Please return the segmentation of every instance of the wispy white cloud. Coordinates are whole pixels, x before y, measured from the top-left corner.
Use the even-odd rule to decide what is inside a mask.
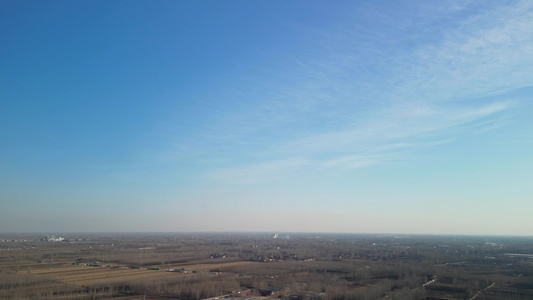
[[[376,150],[379,151],[391,150],[398,149],[407,148],[412,147],[417,145],[414,143],[398,142],[400,143],[396,143],[384,144],[386,145],[376,147]]]
[[[502,102],[468,108],[461,107],[457,108],[444,107],[437,109],[430,109],[426,106],[413,108],[413,105],[403,105],[392,107],[380,112],[369,122],[358,127],[347,130],[311,136],[288,144],[279,149],[280,152],[305,154],[312,155],[324,152],[337,152],[341,153],[360,152],[372,152],[383,150],[392,143],[404,147],[408,145],[406,141],[416,138],[428,140],[440,138],[442,131],[474,122],[501,112],[512,107],[509,103]]]
[[[453,99],[485,96],[506,90],[519,88],[531,84],[533,75],[528,71],[533,65],[533,4],[529,1],[515,2],[510,6],[497,6],[492,9],[481,10],[476,14],[460,22],[458,27],[443,31],[441,41],[424,45],[413,51],[406,64],[403,83],[394,91],[401,97],[416,96],[422,96],[428,100],[444,101]]]
[[[414,110],[409,110],[402,107],[383,114],[384,118],[351,130],[316,135],[287,144],[276,151],[283,160],[275,160],[263,163],[248,165],[243,167],[220,169],[209,174],[208,179],[220,182],[231,182],[237,184],[252,184],[280,180],[285,180],[290,177],[307,172],[331,172],[336,173],[345,171],[398,160],[401,151],[432,147],[453,142],[453,135],[441,132],[478,122],[487,123],[484,118],[490,117],[511,108],[510,104],[506,102],[498,102],[472,108],[430,110],[426,109]],[[475,128],[471,128],[470,133],[480,133]],[[329,158],[321,158],[325,153]],[[489,130],[486,125],[482,129]],[[450,138],[442,139],[443,135]]]
[[[371,28],[362,23],[347,21],[337,30],[310,29],[315,31],[308,40],[298,40],[302,44],[298,51],[286,53],[279,62],[265,67],[249,66],[246,73],[223,94],[251,100],[235,111],[224,109],[213,117],[214,121],[204,127],[200,139],[207,137],[214,149],[241,147],[243,156],[255,158],[242,166],[213,170],[208,177],[212,180],[233,180],[240,183],[252,183],[274,180],[290,174],[327,167],[330,172],[341,172],[345,170],[392,162],[404,153],[455,141],[459,135],[485,133],[510,123],[509,119],[518,102],[502,98],[483,100],[491,96],[529,85],[533,79],[533,5],[529,0],[483,7],[475,3],[458,2],[454,5],[424,4],[413,11],[402,11],[392,19],[376,9],[371,17],[376,23]],[[389,32],[382,29],[398,22]],[[478,5],[475,10],[469,10],[471,5]]]
[[[338,157],[334,159],[327,160],[322,163],[323,166],[328,167],[338,168],[345,169],[350,169],[359,168],[382,163],[386,159],[386,155],[369,155],[365,156],[361,155],[350,155]]]
[[[263,183],[272,181],[285,180],[288,176],[292,176],[310,164],[306,159],[295,157],[282,160],[278,160],[244,166],[245,167],[235,167],[218,169],[207,174],[206,179],[221,183],[242,184],[248,184]]]

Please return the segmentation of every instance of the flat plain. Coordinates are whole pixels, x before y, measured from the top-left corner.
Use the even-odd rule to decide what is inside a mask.
[[[533,237],[428,236],[351,234],[310,234],[224,233],[216,234],[155,234],[66,234],[63,240],[53,237],[5,235],[0,237],[0,299],[198,299],[221,298],[268,298],[296,300],[311,299],[497,299],[533,299]]]

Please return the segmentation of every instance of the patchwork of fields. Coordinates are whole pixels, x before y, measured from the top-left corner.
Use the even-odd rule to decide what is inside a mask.
[[[45,242],[33,240],[2,242],[0,246],[0,299],[192,299],[203,299],[229,296],[233,298],[267,298],[287,300],[330,300],[343,299],[366,300],[386,298],[419,300],[426,299],[533,299],[533,240],[502,238],[487,242],[486,237],[473,238],[447,237],[408,237],[360,235],[302,235],[284,239],[275,239],[270,236],[236,235],[182,235],[173,236],[153,235],[96,236],[58,242]]]
[[[178,276],[190,276],[190,274],[186,274],[179,272],[170,272],[163,270],[135,269],[125,266],[100,267],[71,265],[58,263],[45,268],[37,268],[31,272],[36,275],[56,277],[63,282],[85,286],[100,282],[119,281],[125,281],[133,279],[139,279],[162,278],[166,277],[171,278]],[[201,271],[208,271],[214,269],[223,269],[231,267],[251,265],[256,265],[261,263],[246,261],[237,261],[239,262],[215,263],[207,264],[175,265],[169,267],[180,268],[196,272]],[[26,267],[42,267],[37,264],[27,264]]]

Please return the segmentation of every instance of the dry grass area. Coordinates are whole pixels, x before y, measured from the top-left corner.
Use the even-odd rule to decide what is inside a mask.
[[[184,276],[185,274],[171,272],[167,272],[160,270],[134,269],[109,268],[105,267],[94,267],[72,266],[64,266],[62,267],[49,269],[45,269],[34,271],[33,274],[44,276],[55,276],[61,279],[63,282],[77,284],[86,286],[96,282],[105,281],[125,280],[161,277]]]
[[[212,263],[198,264],[182,265],[176,266],[177,269],[177,267],[186,269],[188,270],[201,271],[218,270],[216,269],[223,270],[229,268],[235,267],[246,266],[257,266],[261,265],[264,266],[264,264],[259,262],[247,261],[234,261],[232,262],[222,262]]]
[[[190,275],[177,272],[167,272],[163,270],[136,269],[117,267],[97,267],[59,264],[42,266],[38,264],[30,266],[35,268],[31,273],[35,275],[57,278],[63,282],[85,286],[104,281],[109,282],[111,281],[141,279],[162,278],[167,277],[172,278],[178,276],[188,276]],[[180,265],[179,268],[183,268],[187,270],[196,271],[209,271],[215,269],[220,269],[249,266],[256,266],[265,265],[257,262],[243,261],[235,261],[231,262],[225,262],[205,264]]]

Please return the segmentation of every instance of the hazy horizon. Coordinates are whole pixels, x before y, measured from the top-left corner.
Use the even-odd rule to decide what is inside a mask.
[[[30,236],[41,237],[53,235],[65,238],[72,238],[72,236],[97,236],[122,235],[127,236],[131,235],[148,236],[153,235],[158,236],[179,235],[196,235],[201,236],[218,235],[225,236],[229,235],[242,236],[268,236],[272,237],[275,233],[279,236],[271,239],[277,239],[284,240],[308,235],[323,238],[329,236],[347,237],[352,236],[365,236],[381,238],[388,237],[408,238],[423,237],[431,237],[482,238],[520,238],[531,239],[533,235],[504,235],[462,234],[446,233],[442,234],[422,233],[395,233],[355,232],[291,232],[269,231],[186,231],[188,232],[170,231],[153,232],[147,231],[125,231],[121,232],[105,231],[98,232],[82,231],[79,232],[57,231],[52,232],[45,231],[41,232],[0,232],[0,237],[4,236],[19,237],[26,237]]]
[[[45,2],[0,1],[0,231],[11,232],[243,232],[323,232],[393,234],[532,235],[533,186],[533,1],[443,2],[393,1],[177,1],[67,1]]]

